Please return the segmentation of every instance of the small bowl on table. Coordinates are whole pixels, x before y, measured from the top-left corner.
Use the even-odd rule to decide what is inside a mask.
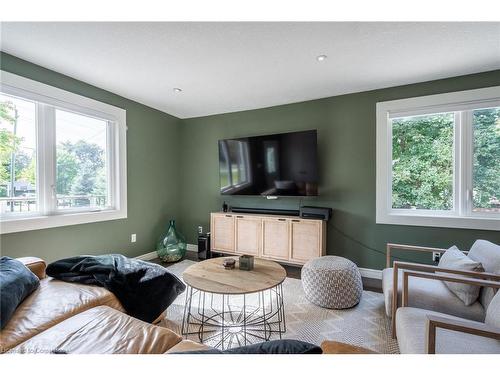
[[[225,258],[222,264],[225,269],[234,269],[235,267],[236,262],[235,259],[231,258],[227,258],[226,260]]]

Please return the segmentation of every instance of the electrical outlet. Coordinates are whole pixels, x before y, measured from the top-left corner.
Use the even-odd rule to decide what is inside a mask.
[[[131,243],[135,243],[136,241],[136,234],[131,234]]]
[[[439,252],[433,252],[432,254],[432,258],[434,262],[439,262],[441,255],[441,253]]]
[[[198,226],[198,233],[201,234],[203,233],[203,227],[202,226]]]

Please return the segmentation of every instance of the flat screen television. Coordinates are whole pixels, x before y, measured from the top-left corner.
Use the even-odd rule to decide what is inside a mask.
[[[219,173],[221,194],[226,195],[292,196],[318,196],[317,131],[312,130],[240,138],[219,140]]]

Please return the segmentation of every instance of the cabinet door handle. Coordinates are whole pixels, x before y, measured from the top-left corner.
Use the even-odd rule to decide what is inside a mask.
[[[238,218],[244,218],[244,216],[235,216]]]
[[[277,220],[282,221],[286,221],[286,219],[280,218]]]
[[[293,222],[300,222],[300,220],[296,219],[292,219]]]
[[[232,217],[232,215],[224,215],[227,217]]]

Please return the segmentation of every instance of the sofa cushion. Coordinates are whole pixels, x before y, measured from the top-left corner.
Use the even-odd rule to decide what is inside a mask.
[[[27,268],[24,264],[17,260],[7,257],[0,257],[0,329],[4,328],[10,320],[14,314],[16,309],[21,302],[35,290],[39,287],[39,278]]]
[[[398,309],[396,316],[396,331],[399,348],[402,354],[425,354],[427,316],[431,315],[463,321],[467,320],[444,314],[422,309],[407,307]],[[445,354],[467,354],[500,353],[500,341],[474,335],[437,328],[436,335],[436,353]]]
[[[109,254],[96,256],[78,256],[58,260],[48,265],[46,271],[48,275],[62,281],[92,285],[106,288],[115,295],[129,315],[150,323],[154,322],[174,301],[186,288],[184,283],[176,276],[161,265],[134,258],[129,258],[120,254]]]
[[[0,331],[0,352],[4,352],[43,331],[70,317],[95,306],[106,305],[121,310],[121,305],[113,294],[104,288],[80,284],[72,284],[44,277],[40,282],[40,287],[29,296],[19,305],[11,319],[4,329]]]
[[[500,292],[497,292],[491,301],[488,306],[488,308],[486,311],[485,323],[494,327],[500,328]]]
[[[82,312],[63,321],[16,347],[12,349],[9,353],[56,353],[79,354],[162,354],[182,340],[180,336],[168,329],[147,323],[106,306],[100,306]]]
[[[487,273],[491,273],[500,274],[500,246],[485,240],[476,240],[468,254],[469,258],[470,258],[481,263]],[[491,288],[482,288],[480,294],[479,300],[486,310],[495,293],[495,291]]]
[[[409,306],[421,308],[444,313],[482,322],[484,321],[485,311],[481,304],[477,301],[467,307],[455,294],[454,295],[442,281],[411,277],[409,279]],[[384,294],[387,315],[391,317],[391,310],[393,283],[393,268],[383,269],[382,285]],[[402,286],[402,273],[400,270],[398,281],[398,300],[401,304]]]
[[[475,261],[466,256],[466,255],[455,246],[451,246],[440,258],[438,266],[444,268],[461,270],[466,271],[484,272],[484,269],[480,262]],[[480,286],[454,282],[444,281],[445,285],[461,300],[468,306],[475,302],[478,299],[480,291]]]

